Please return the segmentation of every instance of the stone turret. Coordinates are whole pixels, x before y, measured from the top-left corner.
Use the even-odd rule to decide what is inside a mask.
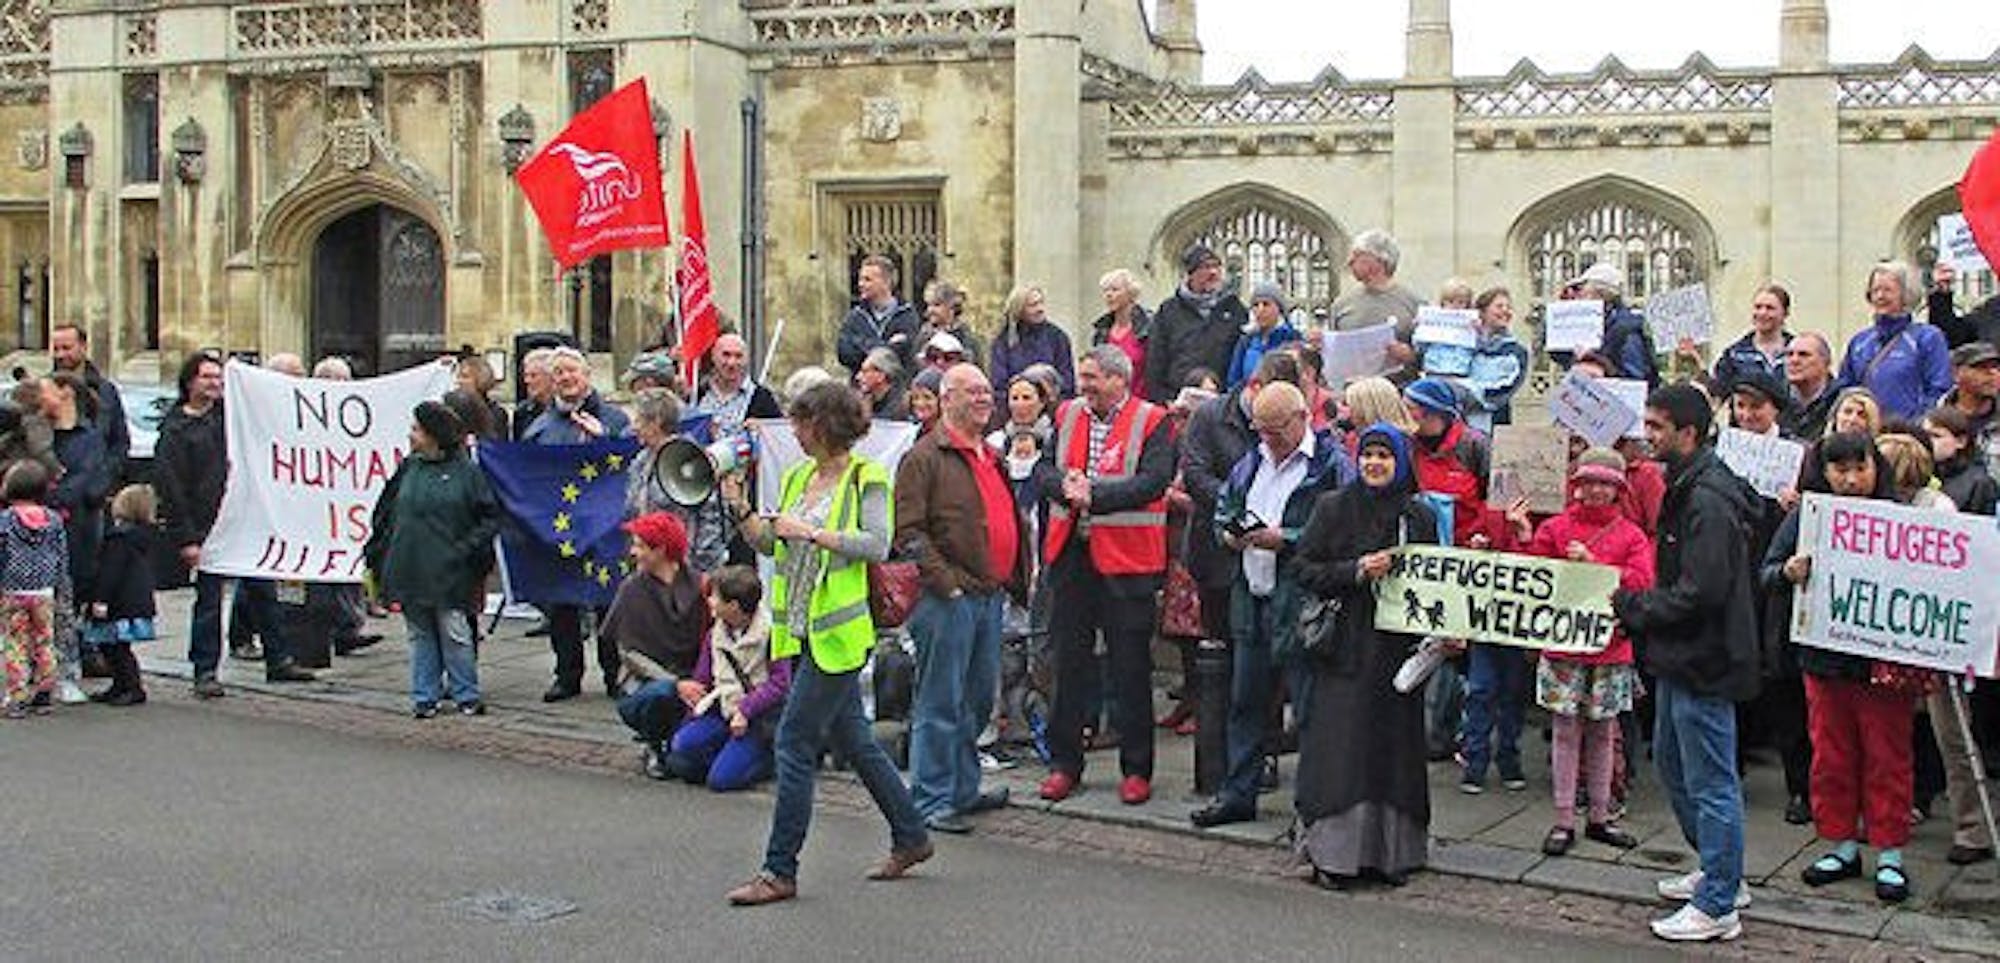
[[[1410,0],[1406,36],[1406,79],[1414,81],[1449,81],[1453,75],[1453,51],[1450,18],[1450,0]]]
[[[1827,69],[1829,62],[1829,18],[1825,0],[1784,0],[1780,15],[1780,69],[1786,71],[1814,71]]]
[[[1159,44],[1167,51],[1167,74],[1169,80],[1191,85],[1199,83],[1201,78],[1203,50],[1198,38],[1197,25],[1197,0],[1159,0],[1157,7],[1158,24],[1156,32]]]

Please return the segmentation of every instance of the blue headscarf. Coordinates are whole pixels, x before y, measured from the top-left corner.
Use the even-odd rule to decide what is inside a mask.
[[[1371,493],[1384,496],[1401,496],[1416,491],[1415,465],[1409,436],[1396,427],[1385,422],[1378,422],[1362,430],[1356,448],[1357,456],[1372,443],[1384,444],[1392,451],[1395,462],[1395,471],[1390,483],[1385,489],[1370,489]],[[1366,482],[1358,482],[1365,487]]]

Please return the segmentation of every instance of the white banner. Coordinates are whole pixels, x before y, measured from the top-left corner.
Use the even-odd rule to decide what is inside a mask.
[[[1992,518],[1920,509],[1891,502],[1807,493],[1801,511],[1799,551],[1812,559],[1809,580],[1795,589],[1792,640],[1799,644],[1961,675],[1970,669],[1982,676],[1994,677],[1996,645],[2000,640],[2000,585],[1989,574],[2000,570],[2000,533]]]
[[[225,420],[229,458],[227,482],[217,521],[202,548],[200,570],[221,575],[318,582],[359,582],[375,500],[406,454],[414,407],[423,400],[438,398],[453,387],[453,368],[449,361],[423,365],[383,377],[351,381],[296,378],[232,360],[225,365]]]
[[[1372,326],[1349,331],[1330,330],[1324,331],[1322,354],[1324,376],[1329,384],[1339,386],[1360,378],[1382,374],[1392,367],[1387,358],[1387,350],[1396,340],[1396,325],[1393,320]]]
[[[755,500],[760,513],[776,513],[781,500],[783,475],[792,467],[806,460],[806,455],[799,444],[789,420],[777,419],[754,419],[746,423],[755,435],[757,468]],[[911,447],[918,436],[919,426],[913,423],[875,419],[868,433],[855,443],[853,452],[883,465],[891,479],[895,477],[901,458]]]
[[[1697,283],[1685,287],[1659,292],[1648,298],[1645,307],[1645,318],[1655,345],[1661,350],[1673,350],[1684,337],[1698,344],[1705,344],[1711,340],[1714,324],[1713,312],[1705,284]]]
[[[1796,486],[1806,452],[1805,444],[1771,435],[1755,434],[1735,427],[1726,427],[1718,434],[1716,454],[1735,473],[1746,481],[1762,496],[1776,499],[1783,488]]]
[[[1566,351],[1580,353],[1596,349],[1601,345],[1604,323],[1603,302],[1599,300],[1560,300],[1547,303],[1544,311],[1545,351]]]
[[[1418,309],[1412,341],[1417,344],[1439,344],[1452,345],[1470,349],[1477,347],[1479,318],[1478,311],[1467,309],[1450,309],[1424,304]]]

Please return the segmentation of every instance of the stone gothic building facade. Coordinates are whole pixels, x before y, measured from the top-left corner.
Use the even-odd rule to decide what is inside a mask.
[[[718,301],[760,350],[775,346],[776,370],[828,358],[859,257],[882,252],[902,263],[906,298],[935,276],[967,287],[976,324],[990,330],[1013,284],[1044,285],[1055,315],[1080,327],[1097,313],[1096,277],[1111,266],[1132,267],[1159,297],[1176,283],[1176,252],[1198,238],[1223,251],[1240,278],[1280,282],[1307,306],[1328,303],[1344,285],[1343,247],[1359,229],[1385,226],[1404,244],[1404,281],[1426,294],[1449,275],[1545,296],[1554,280],[1599,259],[1619,263],[1637,295],[1698,279],[1708,283],[1726,326],[1742,327],[1754,287],[1775,278],[1795,292],[1795,326],[1844,333],[1862,324],[1866,267],[1880,257],[1935,258],[1934,221],[1956,207],[1953,183],[2000,117],[2000,58],[1943,63],[1914,48],[1890,64],[1832,64],[1823,0],[1783,0],[1778,65],[1722,70],[1696,54],[1676,70],[1636,71],[1609,59],[1589,73],[1550,75],[1525,62],[1504,76],[1454,77],[1449,0],[1410,0],[1406,68],[1399,79],[1352,82],[1331,68],[1309,83],[1201,85],[1196,0],[1159,0],[1153,21],[1132,0],[0,0],[0,175],[0,350],[24,359],[44,347],[50,323],[84,324],[100,363],[132,379],[158,376],[194,348],[348,354],[378,370],[443,350],[507,351],[518,332],[559,327],[621,360],[661,332],[670,262],[663,252],[622,252],[560,276],[509,173],[575,113],[629,78],[647,77],[670,190],[681,130],[696,134]],[[1965,278],[1967,298],[1994,293],[1991,273]]]

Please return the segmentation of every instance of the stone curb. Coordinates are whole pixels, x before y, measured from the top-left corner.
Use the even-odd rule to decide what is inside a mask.
[[[1269,881],[1295,880],[1301,876],[1286,839],[1255,830],[1200,830],[1182,821],[1139,811],[1091,809],[1068,803],[1050,803],[1017,791],[1005,811],[982,818],[982,827],[1001,830],[996,836],[1054,852],[1083,853],[1191,871],[1221,871]],[[1810,897],[1763,887],[1752,887],[1755,902],[1741,914],[1748,920],[1833,937],[1982,957],[2000,960],[2000,927],[1993,922]],[[1663,913],[1666,907],[1651,891],[1658,873],[1637,867],[1585,859],[1556,859],[1519,849],[1480,842],[1434,839],[1428,868],[1434,875],[1520,887],[1566,897],[1588,897],[1612,902],[1636,920]],[[489,741],[473,740],[469,749],[533,764],[569,764],[591,769],[616,768],[632,740],[621,724],[590,725],[515,707],[475,720],[457,721],[531,741],[554,740],[591,747],[577,759],[543,745],[511,752]],[[404,695],[327,682],[280,684],[232,680],[229,690],[283,703],[338,706],[405,719],[409,710]],[[822,801],[846,812],[868,812],[872,806],[850,773],[834,770],[821,773],[836,792],[822,793]],[[187,673],[147,669],[153,678],[186,683]],[[1476,907],[1456,906],[1447,898],[1436,900],[1438,911],[1462,914]],[[1599,935],[1630,940],[1631,931],[1617,930]],[[196,704],[198,700],[176,693],[170,700]],[[1396,894],[1399,899],[1421,889],[1415,884]],[[1581,923],[1581,916],[1564,913],[1564,923]],[[1822,944],[1813,957],[1835,948]],[[1459,885],[1445,880],[1445,893]]]

